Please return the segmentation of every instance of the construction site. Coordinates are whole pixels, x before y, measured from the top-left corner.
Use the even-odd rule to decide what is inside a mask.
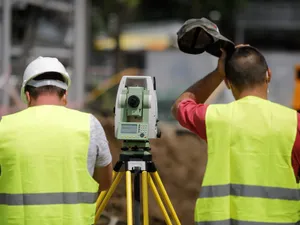
[[[22,110],[28,107],[20,100],[20,91],[24,69],[28,63],[39,56],[57,57],[66,67],[71,77],[72,83],[69,93],[68,107],[93,114],[101,123],[107,136],[114,164],[118,161],[122,146],[120,141],[116,139],[114,131],[114,108],[118,86],[123,76],[149,76],[156,77],[159,127],[162,133],[161,137],[150,141],[152,156],[160,176],[182,225],[193,224],[195,203],[200,192],[207,161],[206,142],[193,133],[181,127],[171,115],[171,107],[175,99],[189,86],[216,68],[219,59],[206,53],[196,56],[182,53],[177,47],[177,32],[186,19],[206,17],[218,24],[220,31],[237,43],[248,43],[257,47],[262,51],[273,73],[273,79],[270,85],[270,100],[300,111],[300,41],[299,37],[300,29],[300,1],[248,1],[238,9],[231,6],[229,13],[224,5],[206,6],[207,1],[167,1],[161,5],[148,1],[132,1],[52,0],[0,0],[0,109],[0,117]],[[97,224],[102,225],[126,225],[126,203],[125,180],[123,179],[106,206]],[[164,217],[151,191],[149,191],[149,224],[164,225]],[[234,99],[230,92],[222,82],[208,100],[207,104],[232,102]],[[186,12],[177,13],[181,9]]]

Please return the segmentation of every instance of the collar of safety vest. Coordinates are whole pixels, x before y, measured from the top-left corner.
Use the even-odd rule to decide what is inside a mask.
[[[250,95],[248,96],[246,96],[242,98],[237,100],[238,101],[247,101],[251,100],[256,101],[270,101],[268,99],[264,99],[256,96]]]

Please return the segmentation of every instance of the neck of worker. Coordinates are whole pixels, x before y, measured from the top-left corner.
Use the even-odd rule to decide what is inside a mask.
[[[268,100],[268,92],[266,87],[262,87],[260,86],[258,87],[257,87],[246,89],[236,93],[234,95],[237,100],[248,96],[253,96]]]
[[[28,105],[29,107],[33,106],[50,105],[65,106],[64,102],[58,96],[54,95],[42,95],[35,99],[31,99]]]

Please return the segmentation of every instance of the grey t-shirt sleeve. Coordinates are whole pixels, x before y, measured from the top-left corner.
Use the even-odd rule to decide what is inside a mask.
[[[95,117],[95,116],[91,115],[90,120],[90,140],[88,152],[88,169],[90,174],[93,175],[95,166],[96,167],[104,167],[108,165],[108,164],[112,162],[112,156],[109,147],[105,132],[101,124]]]

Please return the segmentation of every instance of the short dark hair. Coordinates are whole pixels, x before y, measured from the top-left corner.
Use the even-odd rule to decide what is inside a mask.
[[[35,87],[27,85],[25,88],[25,92],[27,92],[28,91],[30,96],[34,99],[37,99],[40,95],[45,94],[56,94],[61,99],[66,92],[67,91],[63,89],[55,86],[50,85],[39,87]],[[33,80],[46,80],[44,79],[58,80],[64,82],[65,82],[64,78],[63,77],[60,73],[54,72],[47,72],[42,74],[41,74],[34,78]]]
[[[245,47],[236,48],[232,54],[226,58],[225,63],[225,71],[226,77],[236,88],[240,90],[246,88],[251,88],[258,85],[263,84],[265,81],[266,71],[268,70],[268,66],[266,61],[264,57],[256,48],[249,46],[243,46]]]

